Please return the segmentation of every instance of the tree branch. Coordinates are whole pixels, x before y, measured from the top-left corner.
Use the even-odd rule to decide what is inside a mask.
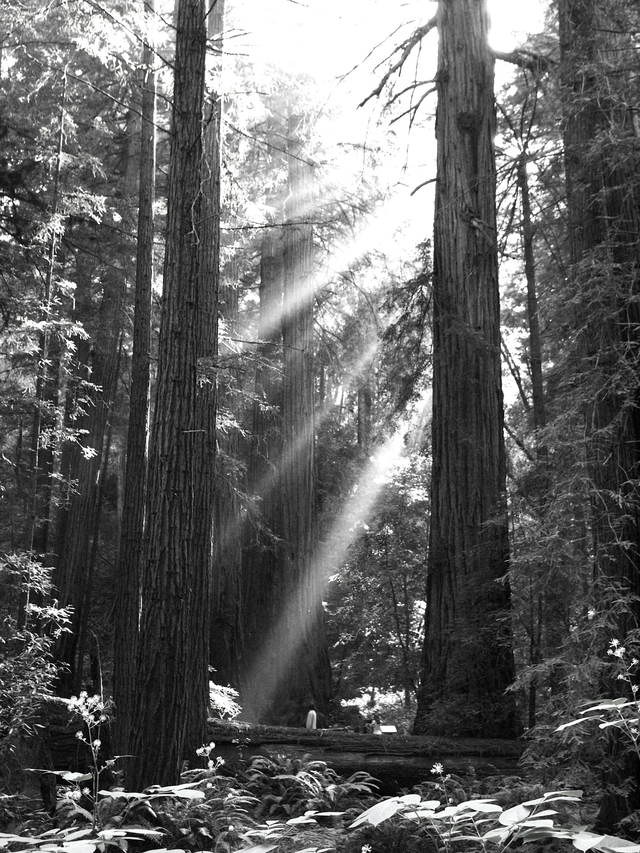
[[[558,63],[549,56],[521,48],[518,48],[510,52],[493,51],[494,58],[500,60],[513,64],[537,74],[543,74],[548,72],[552,66]]]
[[[380,95],[384,87],[392,76],[401,70],[408,57],[416,46],[420,44],[425,35],[435,28],[436,24],[436,18],[435,16],[428,21],[412,33],[412,35],[396,48],[391,55],[401,52],[399,59],[391,66],[383,76],[379,84],[358,106],[362,107],[371,99]]]

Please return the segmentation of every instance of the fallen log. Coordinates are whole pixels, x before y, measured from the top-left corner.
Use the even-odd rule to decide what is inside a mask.
[[[209,720],[207,733],[216,746],[213,755],[223,758],[232,771],[253,755],[264,755],[271,758],[282,757],[292,760],[298,759],[323,761],[344,777],[358,771],[365,771],[380,781],[381,793],[390,794],[426,781],[436,781],[431,770],[435,763],[442,764],[443,772],[462,777],[483,777],[501,774],[515,775],[525,746],[521,741],[490,739],[454,738],[392,734],[373,735],[356,733],[343,729],[323,729],[312,731],[300,728],[251,725],[243,723]]]

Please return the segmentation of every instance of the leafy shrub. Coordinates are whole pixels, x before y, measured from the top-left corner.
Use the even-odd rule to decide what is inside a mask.
[[[23,748],[25,739],[32,737],[38,731],[38,718],[44,702],[51,696],[58,669],[52,657],[52,648],[58,636],[68,628],[69,612],[49,602],[51,590],[51,570],[27,555],[14,554],[0,558],[0,765],[4,770],[0,785],[12,792],[21,786],[15,777],[21,777],[18,758],[13,754]]]

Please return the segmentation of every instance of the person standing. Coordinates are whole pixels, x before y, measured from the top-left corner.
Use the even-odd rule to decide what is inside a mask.
[[[306,718],[306,730],[315,730],[317,726],[317,716],[315,706],[312,704]]]

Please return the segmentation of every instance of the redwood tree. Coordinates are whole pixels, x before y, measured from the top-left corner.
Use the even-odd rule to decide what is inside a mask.
[[[140,578],[147,477],[147,447],[150,393],[151,321],[154,243],[154,212],[156,168],[156,89],[154,48],[150,36],[146,34],[143,49],[142,108],[135,292],[129,414],[123,504],[118,560],[118,580],[116,613],[117,627],[114,633],[114,697],[117,709],[117,735],[118,751],[125,755],[130,752],[129,742],[133,711],[132,702],[136,673],[136,656],[140,602]],[[145,0],[145,10],[150,18],[155,12],[155,0]]]
[[[600,639],[603,646],[614,636],[623,642],[640,627],[640,422],[638,364],[640,356],[640,179],[640,150],[637,121],[637,31],[640,22],[636,3],[559,0],[558,7],[564,104],[563,119],[570,261],[566,301],[573,311],[575,331],[571,363],[575,367],[574,386],[579,393],[578,406],[584,418],[588,482],[590,489],[596,606],[607,631]],[[623,755],[617,731],[613,730],[610,741],[613,768],[605,768],[607,786],[598,822],[604,830],[613,830],[619,820],[640,806],[640,765],[635,753]],[[605,695],[619,695],[620,683],[602,684]]]
[[[514,675],[509,626],[509,589],[504,579],[509,563],[505,491],[506,462],[503,435],[503,403],[501,385],[498,274],[495,203],[493,59],[487,43],[487,4],[476,0],[440,0],[438,11],[439,50],[437,80],[438,104],[436,131],[438,145],[434,252],[434,334],[431,526],[427,576],[426,631],[415,732],[507,737],[515,732],[514,702],[505,692]]]
[[[207,465],[212,439],[207,421],[198,415],[198,363],[203,326],[198,311],[210,303],[202,276],[201,228],[203,220],[203,185],[206,174],[203,155],[203,110],[207,37],[205,0],[180,0],[177,7],[175,68],[163,300],[159,346],[155,412],[150,450],[146,551],[142,576],[142,604],[132,750],[136,757],[129,782],[134,791],[152,783],[171,784],[178,782],[181,764],[195,744],[204,742],[208,701],[208,659],[209,565],[201,563],[200,537],[211,533],[211,516],[199,514],[201,487],[198,475]]]

